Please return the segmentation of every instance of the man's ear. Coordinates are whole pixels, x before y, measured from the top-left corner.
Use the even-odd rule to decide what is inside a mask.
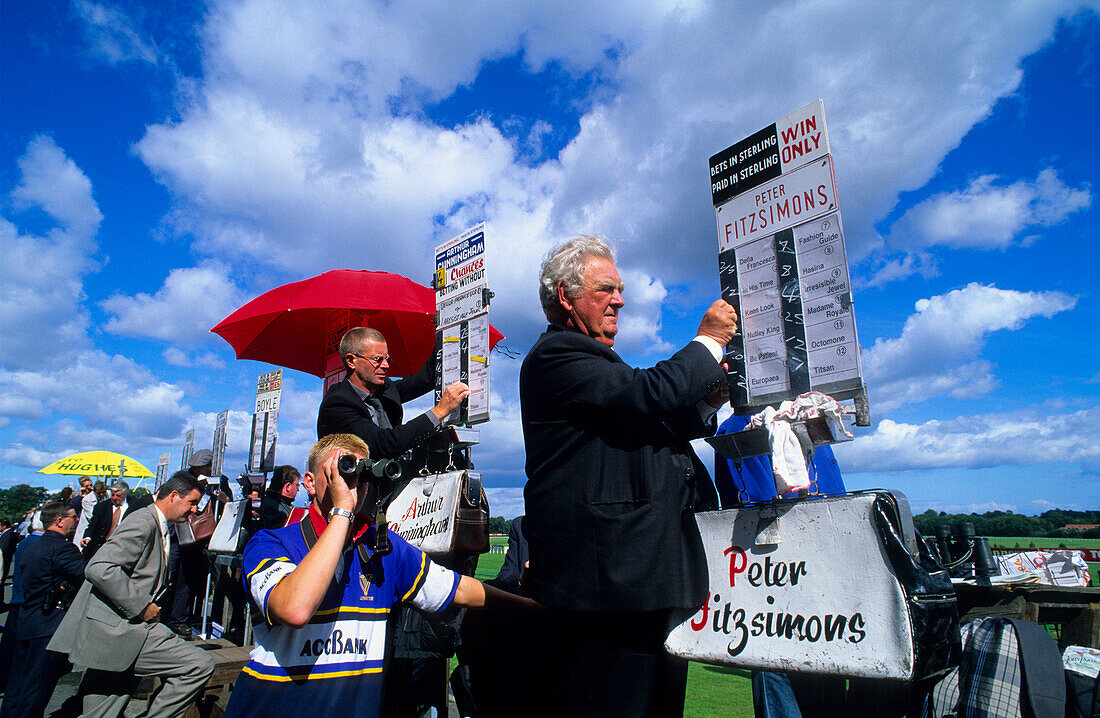
[[[302,477],[301,482],[309,494],[314,495],[316,494],[316,489],[314,477],[311,472],[307,471]]]
[[[557,298],[560,306],[567,312],[571,312],[573,309],[573,303],[567,296],[566,289],[564,281],[560,281],[557,285]]]

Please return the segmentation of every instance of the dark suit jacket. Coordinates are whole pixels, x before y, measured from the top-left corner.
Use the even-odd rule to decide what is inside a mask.
[[[4,578],[11,573],[11,565],[15,549],[17,534],[14,527],[11,527],[0,533],[0,556],[3,559],[0,562],[3,566],[2,573]]]
[[[69,588],[68,598],[71,599],[84,580],[84,562],[79,552],[68,537],[54,531],[46,531],[20,557],[24,597],[17,622],[16,639],[27,640],[52,636],[65,612],[50,605],[50,611],[43,611],[47,604],[56,598],[53,589],[58,582],[64,582]]]
[[[330,388],[320,404],[317,422],[318,438],[335,433],[349,433],[359,436],[369,446],[371,459],[396,458],[436,434],[435,426],[427,416],[421,415],[404,424],[402,404],[419,397],[434,389],[435,383],[434,359],[430,359],[416,374],[396,381],[386,380],[378,396],[393,428],[383,430],[372,420],[366,405],[346,378]]]
[[[524,565],[529,559],[529,551],[528,542],[525,535],[525,516],[520,516],[515,518],[510,522],[507,551],[504,562],[496,577],[489,582],[499,588],[515,593],[520,586],[520,581],[526,569]]]
[[[695,341],[650,369],[631,369],[612,349],[583,334],[551,325],[524,359],[520,375],[520,394],[526,453],[525,525],[531,553],[526,583],[537,600],[549,606],[582,611],[639,611],[699,607],[707,595],[707,567],[693,512],[717,506],[717,497],[708,474],[687,440],[714,433],[715,426],[701,421],[696,403],[725,380],[725,375],[706,347]]]
[[[98,503],[94,508],[85,533],[85,538],[89,538],[89,543],[83,550],[84,560],[89,560],[107,539],[107,535],[110,529],[114,506],[111,500],[107,499]],[[140,503],[135,496],[127,496],[127,510],[120,519],[120,523],[140,507]]]
[[[276,492],[269,489],[264,492],[261,504],[259,523],[259,528],[266,529],[275,529],[284,527],[293,507],[293,500],[282,496],[280,492]]]

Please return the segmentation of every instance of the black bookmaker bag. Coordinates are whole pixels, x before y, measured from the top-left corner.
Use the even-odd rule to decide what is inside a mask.
[[[877,490],[826,497],[812,497],[748,504],[739,508],[696,514],[707,557],[711,590],[702,608],[670,633],[665,646],[672,653],[695,660],[765,671],[825,674],[902,681],[921,681],[940,677],[959,661],[959,627],[955,596],[948,576],[914,528],[907,501],[901,493]]]

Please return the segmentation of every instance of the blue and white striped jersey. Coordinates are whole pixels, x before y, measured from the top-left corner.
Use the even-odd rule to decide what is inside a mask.
[[[259,531],[246,546],[243,559],[245,589],[262,615],[255,622],[255,649],[235,685],[225,716],[231,718],[288,714],[300,709],[304,715],[322,715],[331,710],[343,718],[378,715],[387,618],[392,606],[404,601],[428,612],[443,610],[452,602],[460,575],[431,562],[427,556],[391,531],[392,552],[381,559],[381,572],[376,566],[365,575],[354,547],[345,550],[326,595],[308,625],[295,629],[272,622],[267,606],[271,590],[298,565],[308,551],[304,523],[320,519],[312,509],[302,523],[271,531]],[[366,529],[367,545],[373,545],[374,527]]]

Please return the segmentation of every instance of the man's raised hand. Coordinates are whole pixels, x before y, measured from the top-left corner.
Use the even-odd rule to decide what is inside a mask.
[[[723,347],[727,345],[737,331],[737,314],[733,307],[723,300],[717,300],[708,308],[701,321],[697,334],[701,336],[705,336],[715,340]]]

